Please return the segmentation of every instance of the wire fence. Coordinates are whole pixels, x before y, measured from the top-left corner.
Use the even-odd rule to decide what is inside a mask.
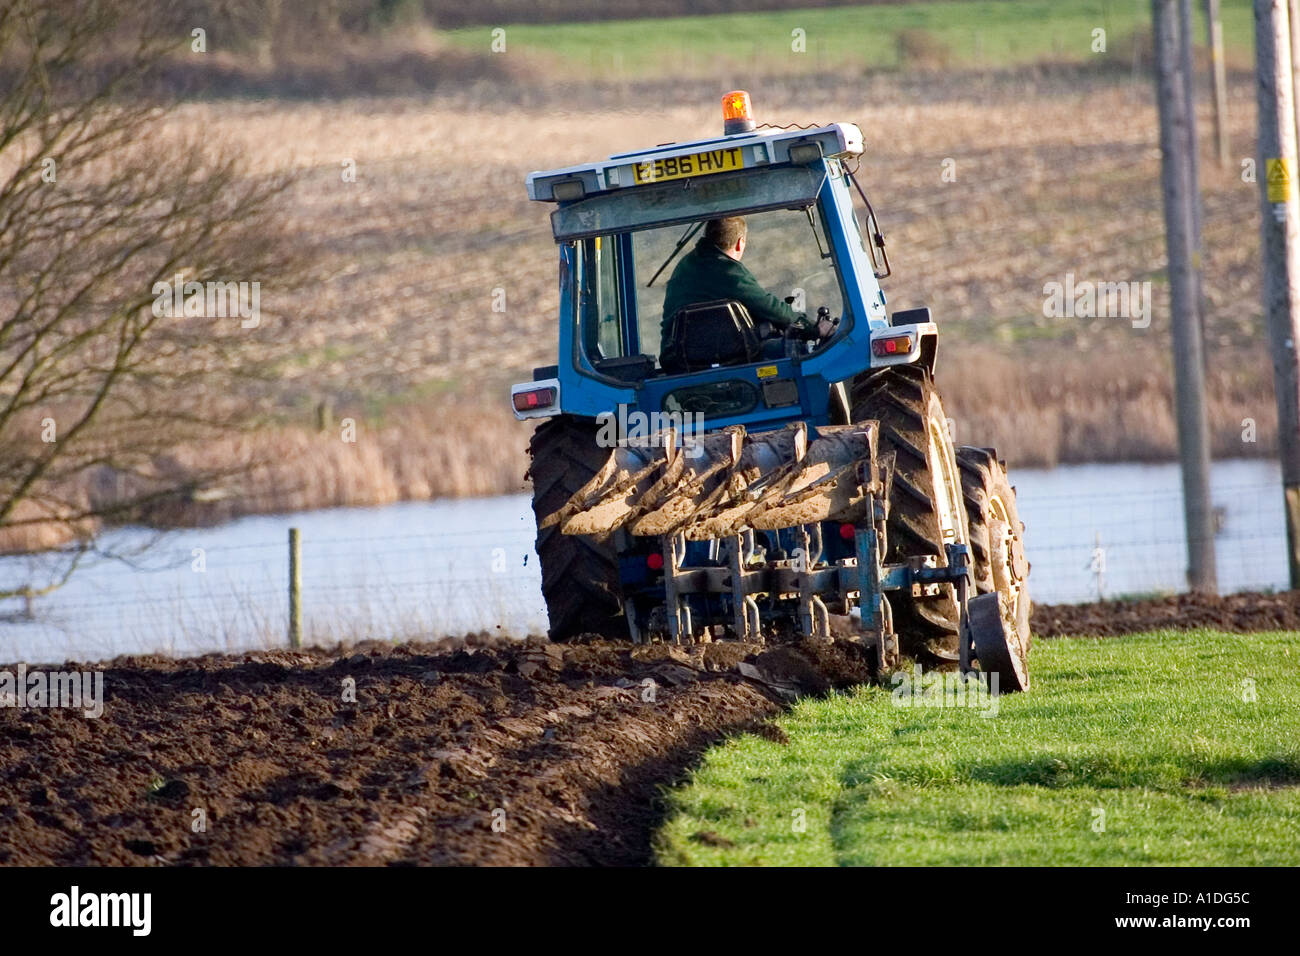
[[[239,521],[219,528],[156,533],[127,528],[107,536],[103,548],[130,555],[126,560],[99,556],[86,562],[62,588],[40,599],[0,601],[0,660],[88,659],[142,651],[188,654],[285,645],[289,608],[287,528],[301,527],[303,546],[302,611],[306,643],[427,638],[484,631],[521,636],[546,630],[532,514],[526,496],[471,501],[412,503],[373,509],[345,509]],[[1186,588],[1182,501],[1176,465],[1070,466],[1015,474],[1029,560],[1031,595],[1039,602],[1058,603],[1182,591]],[[1219,581],[1222,592],[1286,588],[1285,537],[1280,480],[1273,462],[1235,462],[1218,464],[1213,489]],[[0,588],[56,573],[66,554],[0,559]]]

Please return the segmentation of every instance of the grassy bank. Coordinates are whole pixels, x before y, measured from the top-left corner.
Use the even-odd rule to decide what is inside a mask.
[[[1300,818],[1300,705],[1294,697],[1295,632],[1236,635],[1200,630],[1160,632],[1113,641],[1070,639],[1040,642],[1032,653],[1033,688],[1028,694],[998,698],[995,715],[987,697],[968,707],[920,705],[887,688],[861,688],[850,694],[802,702],[777,723],[789,740],[779,743],[753,736],[738,737],[711,752],[687,784],[672,794],[669,818],[659,836],[659,861],[672,865],[782,864],[817,865],[1295,865],[1300,859],[1294,837]]]
[[[652,77],[715,76],[725,67],[745,67],[767,73],[797,73],[830,68],[893,69],[913,66],[1003,68],[1046,61],[1057,63],[1086,62],[1099,56],[1117,57],[1127,66],[1135,35],[1146,36],[1150,26],[1150,5],[1112,0],[987,0],[983,2],[938,2],[851,6],[591,22],[478,26],[447,31],[445,38],[467,50],[489,50],[493,30],[504,26],[505,55],[534,60],[561,75],[631,79]],[[1254,51],[1250,0],[1223,0],[1225,44],[1233,60],[1248,62]],[[1094,29],[1106,29],[1106,53],[1093,52]]]

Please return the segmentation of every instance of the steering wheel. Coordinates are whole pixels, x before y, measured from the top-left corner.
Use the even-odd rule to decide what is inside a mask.
[[[832,318],[829,309],[825,306],[821,306],[818,310],[817,315],[819,327],[823,320],[831,322],[831,326],[830,330],[824,338],[817,336],[820,341],[828,341],[837,334],[841,319],[841,317],[836,317]]]
[[[785,330],[787,337],[807,344],[811,347],[807,351],[811,351],[821,343],[828,341],[837,333],[840,321],[838,317],[832,318],[829,309],[825,306],[818,307],[816,325],[810,329],[797,329],[791,326]],[[823,322],[831,322],[831,328],[827,335],[821,336],[817,330]]]

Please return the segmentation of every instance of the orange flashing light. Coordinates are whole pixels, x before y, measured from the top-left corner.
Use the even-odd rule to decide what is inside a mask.
[[[729,92],[722,97],[722,101],[724,125],[724,135],[752,131],[755,127],[750,98],[748,92],[741,90]]]

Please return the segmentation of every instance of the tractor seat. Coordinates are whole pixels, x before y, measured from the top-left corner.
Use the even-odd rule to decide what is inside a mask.
[[[669,324],[668,334],[661,350],[660,363],[665,374],[681,374],[709,368],[713,366],[747,364],[758,359],[761,348],[760,338],[752,318],[744,305],[734,300],[716,300],[684,307],[674,314]]]

